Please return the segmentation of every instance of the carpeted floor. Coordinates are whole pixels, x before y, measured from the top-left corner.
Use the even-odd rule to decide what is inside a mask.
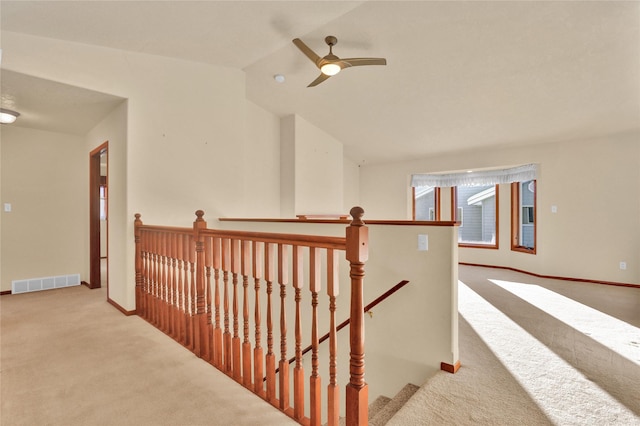
[[[0,301],[1,322],[0,381],[1,391],[0,422],[1,426],[78,425],[86,426],[99,425],[117,426],[126,425],[283,425],[296,423],[138,317],[126,317],[107,303],[104,289],[90,290],[83,286],[11,296],[1,296]]]
[[[440,372],[426,382],[388,424],[393,425],[640,425],[640,289],[541,279],[504,270],[461,266],[459,291],[461,368],[456,375]],[[110,425],[281,425],[297,424],[136,316],[126,317],[106,303],[105,291],[75,287],[0,298],[1,330],[0,353],[0,425]]]
[[[625,425],[640,425],[640,289],[541,279],[509,271],[465,266],[461,266],[459,274],[460,348],[461,367],[456,375],[439,372],[425,384],[391,421],[388,425]]]

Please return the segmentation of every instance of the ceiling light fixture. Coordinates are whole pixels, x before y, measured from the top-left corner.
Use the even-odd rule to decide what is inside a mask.
[[[324,64],[321,68],[321,72],[326,75],[331,76],[335,75],[341,71],[341,69],[340,65],[333,63],[326,63],[328,64]]]
[[[10,124],[14,122],[20,115],[19,113],[14,111],[2,108],[0,108],[0,123],[3,124]]]
[[[274,75],[274,80],[279,83],[284,83],[285,81],[285,76],[281,74],[278,74]]]

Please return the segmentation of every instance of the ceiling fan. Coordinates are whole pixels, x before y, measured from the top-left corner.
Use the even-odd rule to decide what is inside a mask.
[[[339,73],[342,69],[355,66],[372,65],[386,65],[386,58],[351,58],[341,59],[332,53],[332,47],[337,44],[337,38],[333,36],[328,36],[324,39],[329,48],[329,54],[323,57],[319,56],[297,37],[293,42],[321,71],[320,75],[306,87],[313,87],[326,80],[330,77]]]

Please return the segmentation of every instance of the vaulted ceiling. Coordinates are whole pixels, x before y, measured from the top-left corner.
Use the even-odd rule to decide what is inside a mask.
[[[249,100],[280,116],[296,113],[344,143],[346,155],[359,163],[390,161],[462,150],[583,138],[640,129],[640,2],[560,2],[312,1],[1,1],[0,10],[2,30],[184,59],[245,70]],[[333,52],[341,57],[386,57],[389,65],[351,68],[313,88],[306,87],[320,72],[290,41],[298,36],[321,56],[329,51],[323,40],[329,34],[339,38]],[[24,105],[40,86],[28,77],[2,70],[2,101]],[[52,94],[69,104],[72,96],[92,98],[96,93],[61,94],[59,85]],[[120,99],[104,95],[104,108]],[[274,82],[274,74],[285,75],[285,83]],[[27,80],[26,89],[19,80]]]

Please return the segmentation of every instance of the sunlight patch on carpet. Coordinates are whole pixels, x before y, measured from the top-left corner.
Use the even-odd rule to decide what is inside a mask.
[[[640,329],[634,326],[569,298],[537,285],[490,279],[488,280],[497,285],[584,334],[636,364],[640,366]]]
[[[599,424],[637,424],[640,420],[634,413],[578,371],[487,301],[459,280],[459,311],[489,348],[554,424],[570,425]]]

